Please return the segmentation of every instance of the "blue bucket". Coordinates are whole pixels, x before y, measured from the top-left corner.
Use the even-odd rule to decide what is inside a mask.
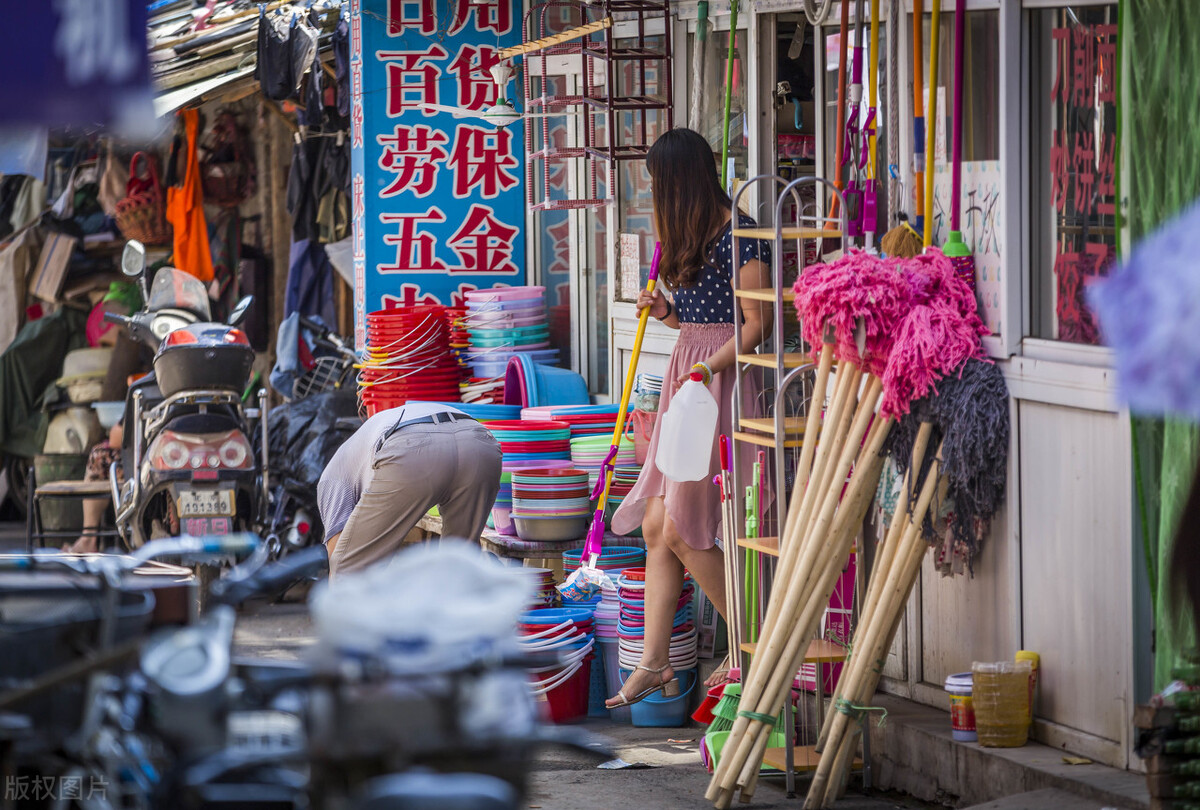
[[[664,698],[661,692],[657,692],[630,707],[632,715],[632,724],[637,727],[681,727],[687,725],[691,696],[698,680],[697,672],[695,668],[675,673],[682,686],[678,697]],[[621,670],[622,683],[631,673],[627,670]]]
[[[536,358],[527,353],[517,353],[509,360],[505,375],[505,404],[517,404],[527,407],[588,404],[590,399],[586,381],[579,375],[568,369],[560,369],[535,362]]]

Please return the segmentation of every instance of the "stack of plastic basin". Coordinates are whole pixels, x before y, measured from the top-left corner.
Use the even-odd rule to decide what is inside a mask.
[[[549,330],[543,297],[545,287],[535,286],[495,288],[468,292],[465,296],[468,311],[464,320],[471,341],[467,356],[476,378],[498,378],[504,376],[509,358],[517,353],[528,353],[538,362],[552,364],[558,360],[558,351],[549,348]]]
[[[677,698],[663,698],[659,693],[644,702],[649,705],[636,704],[631,711],[633,725],[642,726],[674,726],[684,724],[687,712],[688,694],[695,685],[698,660],[698,629],[694,621],[693,599],[695,589],[690,576],[686,575],[674,617],[669,649],[669,662],[681,687],[681,695]],[[645,568],[630,568],[623,572],[617,583],[619,607],[618,624],[618,638],[620,673],[622,684],[642,659],[645,617]]]
[[[600,472],[612,446],[612,435],[595,435],[572,438],[570,442],[570,455],[573,463],[577,468],[589,471],[591,486],[595,488]],[[616,469],[631,469],[639,470],[633,441],[623,437],[618,446],[618,452],[613,462]]]
[[[527,420],[551,420],[565,422],[571,426],[571,435],[572,439],[586,436],[605,435],[611,438],[616,425],[619,405],[612,404],[602,405],[548,405],[524,408],[521,413],[521,418]],[[627,412],[632,414],[632,405]]]
[[[604,707],[604,699],[615,694],[620,688],[617,629],[619,609],[617,590],[613,587],[602,591],[585,602],[576,602],[563,597],[563,606],[587,606],[594,610],[597,646],[598,665],[593,668],[589,714],[598,717],[608,716],[621,722],[630,722],[629,708],[610,711]],[[643,567],[645,560],[645,550],[634,546],[605,546],[597,562],[597,568],[605,572],[615,584],[623,571],[632,567]],[[568,577],[581,566],[582,550],[570,550],[563,553],[564,575]]]
[[[538,541],[562,541],[578,539],[586,533],[592,511],[587,472],[571,469],[532,469],[512,472],[512,501],[511,516],[519,538]]]
[[[594,622],[591,610],[586,608],[548,608],[528,611],[522,615],[518,629],[520,645],[529,653],[552,653],[561,657],[557,664],[530,670],[535,695],[545,698],[549,721],[556,723],[567,723],[582,719],[587,715],[591,667],[594,644]]]
[[[569,425],[556,422],[527,422],[520,420],[496,420],[484,422],[484,426],[492,433],[500,444],[503,455],[501,485],[492,513],[492,519],[495,529],[503,534],[516,535],[516,527],[511,518],[512,502],[512,486],[511,473],[516,470],[534,469],[556,469],[570,466],[569,439]]]
[[[360,398],[369,416],[383,410],[400,406],[411,400],[430,401],[458,401],[461,371],[449,341],[450,330],[446,320],[444,307],[421,305],[372,312],[367,315],[367,339],[363,357],[363,365],[358,378]]]

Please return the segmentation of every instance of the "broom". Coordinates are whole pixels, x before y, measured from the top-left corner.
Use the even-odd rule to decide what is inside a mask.
[[[971,249],[963,240],[960,228],[961,206],[962,147],[964,78],[963,73],[965,29],[965,9],[957,8],[955,12],[954,79],[954,122],[952,140],[952,176],[950,214],[950,231],[942,252],[950,258],[958,276],[974,290],[975,286],[975,264]]]

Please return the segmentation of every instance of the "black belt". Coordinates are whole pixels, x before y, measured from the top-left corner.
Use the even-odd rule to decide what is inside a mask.
[[[425,424],[435,424],[450,423],[463,420],[475,421],[474,418],[465,414],[448,412],[440,412],[400,422],[388,429],[379,441],[380,445],[393,434],[403,429],[414,425]]]

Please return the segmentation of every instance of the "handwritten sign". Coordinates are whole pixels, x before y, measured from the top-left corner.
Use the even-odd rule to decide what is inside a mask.
[[[521,42],[520,4],[505,0],[479,4],[448,0],[351,0],[352,148],[356,340],[363,343],[366,313],[380,308],[423,303],[462,305],[465,293],[473,289],[522,284],[525,280],[523,169],[523,123],[498,127],[477,117],[460,117],[423,107],[428,104],[482,110],[496,103],[502,92],[512,97],[516,87],[498,88],[487,69],[497,62],[496,50]]]
[[[981,317],[993,334],[1000,334],[1002,320],[1001,293],[1003,266],[1003,255],[1001,221],[1001,194],[1003,178],[999,161],[963,161],[960,223],[964,241],[972,250],[975,262],[977,298],[981,306]],[[934,244],[944,244],[949,232],[949,216],[952,182],[951,165],[938,164],[934,184]]]

